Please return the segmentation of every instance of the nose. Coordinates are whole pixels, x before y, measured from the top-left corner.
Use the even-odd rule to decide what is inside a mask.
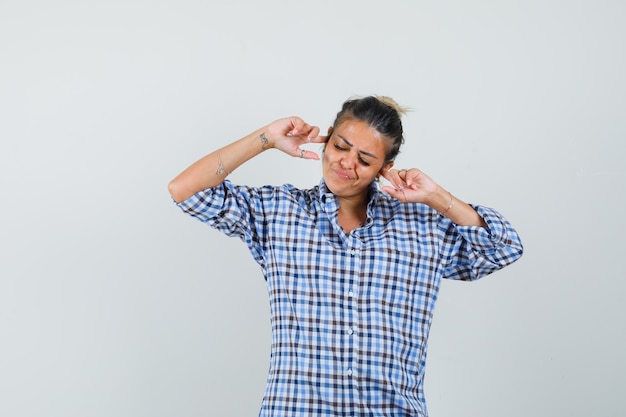
[[[343,157],[342,157],[340,162],[343,169],[353,169],[355,165],[356,159],[356,155],[355,155],[351,152],[346,152],[348,153],[344,153]]]

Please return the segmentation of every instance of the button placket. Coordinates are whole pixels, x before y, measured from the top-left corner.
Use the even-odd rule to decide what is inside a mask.
[[[360,273],[361,267],[361,250],[362,242],[357,238],[352,237],[349,242],[349,246],[346,251],[351,272],[350,285],[346,290],[346,305],[348,309],[345,332],[346,342],[349,347],[348,355],[346,365],[345,376],[353,378],[356,374],[356,369],[358,362],[358,334],[357,330],[358,322],[358,303],[356,290],[359,286]]]

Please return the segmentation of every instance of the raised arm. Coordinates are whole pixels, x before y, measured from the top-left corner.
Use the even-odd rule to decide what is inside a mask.
[[[325,137],[319,137],[319,128],[308,124],[298,117],[291,117],[278,120],[242,138],[199,159],[170,181],[168,188],[173,199],[178,203],[182,202],[198,192],[218,185],[233,171],[247,161],[268,149],[276,148],[292,156],[307,159],[320,159],[315,152],[300,149],[300,145],[313,142],[323,142]]]

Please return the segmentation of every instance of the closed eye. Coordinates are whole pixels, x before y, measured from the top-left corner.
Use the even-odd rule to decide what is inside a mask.
[[[338,151],[345,151],[349,150],[349,148],[343,147],[335,143],[334,146]],[[359,156],[358,159],[361,164],[365,166],[370,166],[371,164]]]

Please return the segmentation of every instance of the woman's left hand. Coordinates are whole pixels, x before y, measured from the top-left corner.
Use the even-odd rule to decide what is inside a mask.
[[[427,175],[416,168],[409,169],[393,169],[386,171],[383,175],[393,186],[383,186],[382,189],[393,197],[403,202],[418,203],[422,203],[427,205],[449,218],[456,224],[466,226],[476,226],[487,228],[487,225],[484,220],[473,207],[455,197],[436,183]]]
[[[384,186],[382,189],[393,197],[403,202],[424,203],[428,204],[436,195],[441,189],[438,184],[433,181],[430,177],[416,168],[408,169],[391,169],[382,174],[393,186]]]

